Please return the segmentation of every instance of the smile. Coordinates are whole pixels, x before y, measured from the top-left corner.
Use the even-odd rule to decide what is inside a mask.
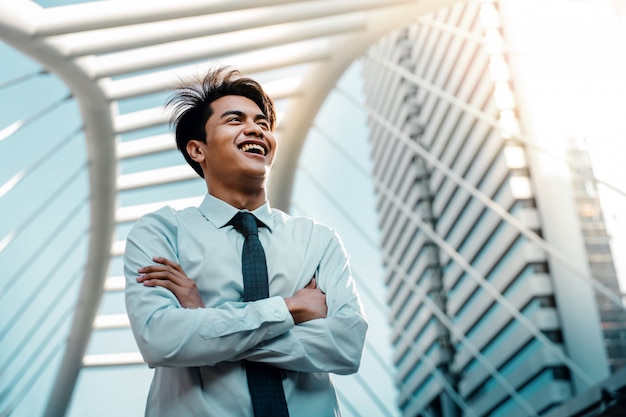
[[[266,155],[266,149],[262,146],[258,144],[254,143],[245,143],[238,148],[244,152],[258,154],[264,156]]]

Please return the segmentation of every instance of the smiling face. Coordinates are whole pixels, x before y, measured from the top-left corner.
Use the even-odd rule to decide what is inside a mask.
[[[276,149],[276,141],[266,117],[256,103],[246,97],[229,95],[219,98],[211,103],[212,114],[205,125],[206,143],[196,140],[191,140],[187,146],[187,151],[192,158],[201,165],[210,194],[219,196],[229,192],[239,192],[250,193],[264,190],[266,180],[274,160]]]

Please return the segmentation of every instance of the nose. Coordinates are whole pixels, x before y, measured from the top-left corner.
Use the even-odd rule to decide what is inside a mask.
[[[260,138],[262,138],[264,134],[263,129],[255,122],[249,122],[251,123],[247,123],[245,131],[246,136],[247,135],[256,136]]]

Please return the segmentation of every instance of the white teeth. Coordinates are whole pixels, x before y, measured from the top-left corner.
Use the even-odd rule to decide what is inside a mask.
[[[255,150],[259,152],[254,152],[265,156],[265,149],[261,146],[257,144],[248,143],[241,146],[240,149],[245,152],[246,152],[253,150]]]

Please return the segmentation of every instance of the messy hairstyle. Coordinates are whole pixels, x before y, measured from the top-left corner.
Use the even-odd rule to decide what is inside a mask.
[[[260,84],[252,79],[242,76],[238,70],[226,66],[210,70],[204,77],[197,75],[182,82],[168,99],[165,107],[171,111],[170,125],[174,129],[177,146],[187,162],[200,177],[205,177],[200,164],[191,159],[186,149],[188,142],[193,139],[206,142],[205,126],[212,113],[211,103],[222,97],[232,95],[245,97],[256,103],[270,123],[270,129],[274,130],[276,119],[274,104],[272,100],[263,90]]]

